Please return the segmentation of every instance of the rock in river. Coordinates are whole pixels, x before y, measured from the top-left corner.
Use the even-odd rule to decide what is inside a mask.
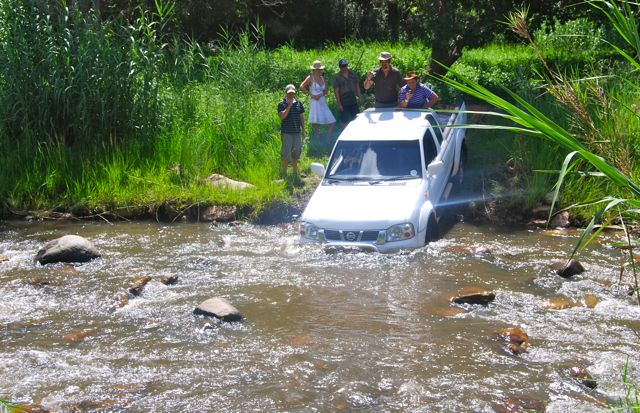
[[[557,262],[552,264],[551,267],[558,275],[564,278],[569,278],[573,276],[581,273],[585,271],[584,267],[577,261],[572,259],[567,262]]]
[[[102,256],[95,248],[91,242],[81,236],[71,235],[67,235],[47,243],[43,248],[39,250],[35,257],[36,261],[43,265],[51,263],[64,262],[68,263],[77,262],[86,262],[92,259]]]
[[[128,289],[128,291],[131,295],[135,296],[139,296],[148,282],[151,281],[152,277],[148,275],[145,275],[134,280],[130,285]]]
[[[242,320],[243,316],[227,299],[220,297],[215,297],[206,300],[198,305],[192,313],[197,315],[212,316],[220,319],[220,320],[229,322]]]
[[[526,332],[519,328],[515,327],[511,327],[500,330],[493,335],[506,343],[506,350],[515,355],[518,355],[526,352],[529,346],[529,338]]]
[[[458,292],[451,298],[451,302],[457,304],[470,304],[487,305],[495,299],[495,293],[493,292],[475,288],[472,288],[464,290]]]
[[[175,275],[171,274],[173,275],[165,275],[161,277],[160,277],[159,281],[163,284],[168,286],[176,284],[179,280],[179,275]]]
[[[570,308],[576,306],[573,302],[565,298],[559,297],[550,297],[544,305],[544,309],[555,310],[561,310]]]
[[[597,386],[597,382],[587,371],[584,367],[578,366],[572,366],[568,372],[570,377],[589,389],[595,389]]]

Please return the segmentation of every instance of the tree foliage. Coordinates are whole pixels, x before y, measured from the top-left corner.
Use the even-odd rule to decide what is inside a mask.
[[[329,42],[338,42],[346,38],[354,39],[392,41],[405,41],[420,40],[432,49],[432,60],[429,71],[433,74],[443,74],[447,71],[439,63],[447,67],[452,65],[462,54],[466,47],[477,47],[499,38],[511,36],[503,23],[505,15],[516,7],[523,6],[530,9],[533,28],[543,22],[577,17],[589,12],[590,8],[570,0],[347,0],[176,0],[175,30],[204,43],[216,40],[222,32],[227,34],[241,31],[257,21],[266,28],[265,42],[267,46],[275,47],[284,44],[291,44],[304,47],[318,47]],[[98,4],[104,16],[121,15],[127,17],[138,15],[137,8],[153,10],[161,0],[103,0]]]

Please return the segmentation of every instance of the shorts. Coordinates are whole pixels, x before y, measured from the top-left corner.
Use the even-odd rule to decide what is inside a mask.
[[[342,123],[347,123],[353,120],[359,112],[359,108],[357,103],[352,105],[343,105],[343,110],[340,114],[340,118]]]
[[[301,154],[302,146],[301,133],[281,133],[282,146],[281,147],[281,160],[298,160]]]

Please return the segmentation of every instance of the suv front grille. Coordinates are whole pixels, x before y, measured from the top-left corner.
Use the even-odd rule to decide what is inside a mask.
[[[324,236],[327,241],[336,241],[359,242],[375,242],[378,238],[380,231],[374,230],[358,231],[360,230],[324,230]]]

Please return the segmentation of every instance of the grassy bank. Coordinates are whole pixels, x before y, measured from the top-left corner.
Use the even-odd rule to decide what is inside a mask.
[[[39,5],[25,0],[16,2],[2,1],[1,17],[4,29],[0,34],[0,149],[6,156],[0,167],[0,199],[4,212],[39,210],[69,211],[82,217],[125,207],[152,212],[168,202],[178,207],[209,204],[238,205],[242,210],[257,213],[266,205],[292,201],[295,189],[279,179],[279,120],[275,109],[286,83],[299,84],[309,72],[309,64],[318,58],[327,64],[325,76],[331,81],[337,70],[337,60],[347,58],[352,69],[362,76],[377,65],[377,56],[382,49],[394,54],[394,65],[404,72],[411,70],[426,72],[430,50],[423,44],[366,43],[357,41],[329,44],[320,50],[298,50],[288,44],[272,51],[262,47],[263,29],[253,27],[240,34],[224,36],[218,44],[205,46],[171,37],[162,31],[167,15],[143,12],[135,22],[111,21],[106,24],[90,12]],[[454,68],[502,94],[501,84],[535,93],[539,63],[529,48],[516,45],[496,44],[466,52]],[[517,194],[513,202],[531,205],[551,188],[552,176],[531,173],[532,169],[556,166],[557,148],[537,146],[511,137],[492,134],[482,138],[488,151],[501,154],[515,174],[504,194]],[[568,67],[578,61],[581,68],[591,67],[609,59],[609,55],[593,53],[577,56],[551,44],[547,51],[555,65]],[[205,178],[214,173],[254,184],[254,188],[240,191],[212,187]],[[429,80],[445,102],[455,102],[466,97],[445,84]],[[325,160],[328,147],[310,151],[307,145],[302,164],[303,170],[314,160]],[[337,113],[332,97],[328,105]],[[557,109],[558,119],[563,117],[562,109]],[[303,103],[308,106],[308,98],[301,96]]]

